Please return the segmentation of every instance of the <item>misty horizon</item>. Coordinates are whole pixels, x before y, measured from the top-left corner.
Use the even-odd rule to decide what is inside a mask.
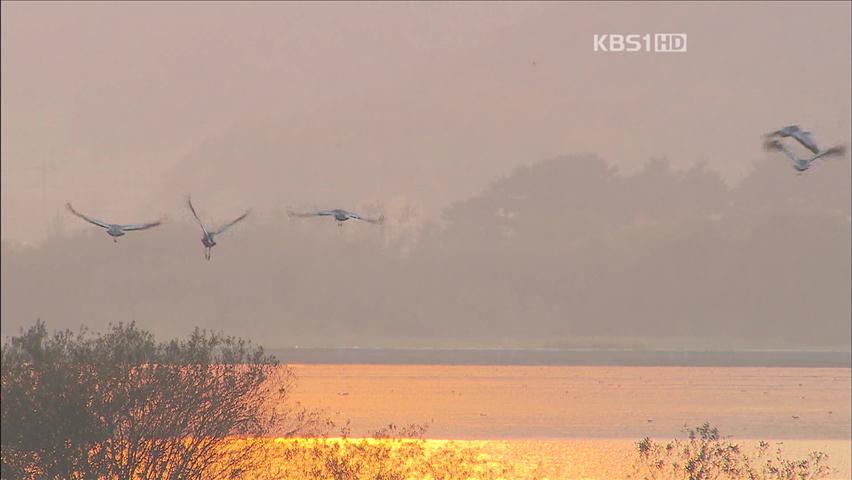
[[[764,134],[794,123],[810,130],[821,147],[851,146],[852,74],[847,67],[852,51],[849,3],[727,4],[460,3],[320,4],[299,3],[53,4],[3,2],[2,7],[2,234],[2,334],[7,337],[40,318],[53,328],[104,330],[110,323],[135,322],[161,338],[183,335],[198,327],[252,339],[274,349],[296,346],[709,349],[850,349],[850,224],[850,156],[823,159],[799,176],[782,153],[764,151]],[[592,45],[596,35],[621,32],[682,32],[689,35],[689,51],[676,54],[598,52]],[[200,230],[184,204],[189,194],[205,223],[220,224],[252,209],[249,217],[219,238],[211,262],[204,261]],[[114,245],[103,231],[66,212],[66,201],[87,215],[116,224],[165,220],[155,229],[128,233]],[[382,227],[349,220],[340,228],[326,218],[288,218],[287,212],[335,208],[387,219]],[[799,75],[805,65],[821,74]]]
[[[222,237],[211,262],[203,261],[200,232],[184,205],[175,205],[170,222],[152,231],[132,232],[115,244],[97,227],[70,234],[58,230],[41,247],[17,247],[3,242],[3,336],[40,318],[52,328],[105,328],[107,324],[133,321],[163,337],[183,334],[198,326],[249,338],[269,348],[300,346],[433,347],[577,347],[722,349],[849,349],[849,191],[842,188],[850,172],[848,159],[827,163],[805,176],[795,176],[783,159],[768,155],[737,187],[728,187],[718,173],[699,167],[676,172],[666,160],[652,161],[637,173],[621,174],[597,156],[562,157],[518,168],[495,180],[479,194],[443,210],[442,221],[407,231],[403,214],[388,212],[384,227],[349,221],[342,228],[326,218],[288,219],[285,213],[255,215]],[[210,215],[197,197],[202,216]],[[67,222],[86,223],[68,214]]]

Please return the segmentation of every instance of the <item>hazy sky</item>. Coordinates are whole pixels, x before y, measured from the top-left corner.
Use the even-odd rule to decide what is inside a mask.
[[[272,345],[622,345],[718,347],[850,347],[850,156],[828,160],[804,175],[796,175],[783,155],[762,150],[762,133],[796,122],[812,130],[822,145],[850,144],[850,3],[663,4],[393,3],[2,3],[2,333],[9,334],[41,317],[51,327],[104,329],[109,322],[135,320],[164,339],[206,326]],[[686,32],[689,51],[679,54],[593,52],[593,34]],[[211,263],[201,259],[200,231],[183,204],[188,192],[207,223],[218,224],[252,207],[255,213],[220,240]],[[65,201],[94,217],[127,224],[167,216],[166,225],[113,242],[102,232],[64,211]],[[383,227],[352,221],[340,229],[327,219],[287,219],[285,208],[342,208],[388,217]]]
[[[565,154],[594,153],[625,171],[634,171],[651,158],[666,157],[678,168],[702,161],[734,183],[761,157],[760,133],[795,121],[808,127],[825,143],[850,143],[850,3],[821,3],[545,4],[517,3],[165,3],[2,3],[2,238],[37,243],[60,222],[75,230],[86,226],[61,211],[66,200],[90,214],[121,222],[146,220],[164,213],[176,221],[188,222],[180,198],[192,191],[208,209],[226,216],[247,206],[271,213],[287,206],[322,207],[372,205],[388,209],[411,206],[429,220],[450,203],[475,194],[515,166]],[[593,52],[593,34],[681,32],[689,34],[688,52],[681,54],[625,54]]]

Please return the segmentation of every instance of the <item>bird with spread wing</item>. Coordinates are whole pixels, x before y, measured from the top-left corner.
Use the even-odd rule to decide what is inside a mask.
[[[342,226],[345,221],[353,219],[379,225],[384,223],[384,216],[382,215],[375,219],[362,216],[356,213],[340,209],[335,209],[333,210],[327,210],[305,213],[298,213],[291,210],[288,212],[291,217],[304,217],[327,216],[333,217],[337,222],[338,226]]]
[[[223,233],[237,223],[249,216],[250,210],[248,210],[238,217],[231,221],[215,229],[208,229],[200,219],[194,208],[191,201],[191,197],[187,196],[187,203],[188,207],[204,233],[201,241],[205,248],[205,260],[211,260],[212,256],[212,249],[216,244],[214,237]]]
[[[92,224],[105,229],[107,234],[113,237],[113,241],[117,243],[117,238],[130,231],[143,230],[161,225],[162,221],[158,220],[154,222],[138,224],[114,224],[105,222],[88,216],[76,211],[70,203],[66,203],[66,208],[73,214]]]
[[[811,132],[803,130],[797,125],[790,125],[765,135],[767,138],[763,146],[768,150],[783,151],[787,157],[791,160],[793,168],[798,172],[803,172],[809,169],[812,165],[814,161],[820,158],[845,154],[845,148],[842,146],[836,146],[824,150],[819,147],[812,136]],[[809,158],[801,157],[788,147],[783,144],[779,138],[791,137],[813,154]]]

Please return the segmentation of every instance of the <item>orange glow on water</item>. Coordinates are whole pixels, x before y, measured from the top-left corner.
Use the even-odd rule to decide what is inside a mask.
[[[852,434],[852,370],[811,368],[720,368],[650,367],[375,365],[295,365],[294,370],[297,380],[294,398],[311,407],[321,408],[341,422],[351,420],[351,435],[363,436],[391,422],[397,424],[430,423],[426,436],[434,438],[471,439],[551,439],[618,438],[637,440],[643,437],[670,438],[680,432],[684,424],[699,425],[707,421],[736,438],[795,439],[849,439]]]
[[[292,394],[303,404],[321,408],[341,423],[349,419],[352,435],[364,436],[391,422],[396,424],[429,423],[425,442],[367,439],[281,439],[269,440],[269,464],[275,478],[315,478],[310,474],[336,447],[355,455],[366,468],[399,454],[408,460],[387,460],[405,467],[406,478],[441,478],[429,472],[429,463],[445,466],[476,464],[474,470],[454,470],[443,478],[627,479],[633,472],[637,441],[646,435],[663,442],[679,435],[684,424],[695,426],[707,420],[748,449],[759,440],[782,441],[786,456],[800,459],[815,449],[828,453],[837,479],[850,479],[850,404],[852,377],[849,369],[510,366],[363,365],[295,365],[297,388]],[[363,471],[359,478],[370,478],[371,469]]]
[[[401,473],[405,479],[553,479],[585,479],[613,480],[630,478],[634,472],[635,442],[622,439],[567,440],[435,440],[339,439],[279,439],[259,439],[266,444],[264,466],[255,475],[259,478],[287,480],[296,479],[331,478],[336,474],[344,478],[376,478],[378,474]],[[784,441],[784,451],[798,458],[815,449],[827,452],[834,461],[830,463],[835,470],[830,479],[849,479],[849,442],[844,440],[827,441]],[[743,440],[743,445],[753,445],[757,441]],[[345,477],[346,472],[355,476]]]
[[[662,443],[680,435],[683,424],[694,426],[708,420],[748,452],[762,439],[783,446],[784,458],[803,459],[812,451],[826,452],[834,472],[830,479],[852,480],[852,442],[849,438],[852,373],[849,369],[577,367],[510,366],[334,365],[300,365],[293,367],[298,383],[291,399],[322,410],[342,424],[350,418],[351,438],[231,438],[224,448],[236,452],[247,445],[254,448],[243,470],[244,478],[288,480],[321,478],[446,479],[591,479],[612,480],[636,478],[637,441],[646,436]],[[426,440],[364,438],[392,422],[398,426],[427,422]]]

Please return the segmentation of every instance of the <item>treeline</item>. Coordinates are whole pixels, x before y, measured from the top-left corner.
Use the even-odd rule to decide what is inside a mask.
[[[2,247],[2,317],[4,332],[41,317],[74,328],[82,322],[101,329],[111,320],[138,320],[159,335],[175,336],[197,324],[264,341],[266,345],[375,345],[410,346],[582,344],[581,338],[617,345],[621,338],[632,345],[714,347],[850,347],[850,163],[847,158],[827,162],[806,175],[796,175],[782,160],[759,163],[736,187],[725,184],[717,173],[699,166],[679,172],[664,161],[652,161],[637,173],[621,174],[596,156],[557,158],[520,168],[489,186],[480,195],[445,209],[442,225],[426,224],[414,230],[389,214],[386,226],[348,224],[339,230],[331,221],[287,221],[285,216],[253,218],[220,242],[213,262],[202,262],[200,238],[190,218],[178,219],[156,231],[125,237],[115,246],[98,230],[72,236],[57,235],[36,249]]]

